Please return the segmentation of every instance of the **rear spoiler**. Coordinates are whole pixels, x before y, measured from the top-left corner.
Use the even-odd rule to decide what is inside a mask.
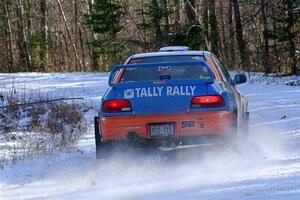
[[[171,66],[188,65],[202,65],[206,66],[209,71],[211,79],[204,79],[188,80],[194,83],[196,81],[203,84],[208,84],[213,83],[215,79],[215,75],[214,74],[207,63],[206,62],[201,60],[202,61],[193,61],[185,62],[187,61],[181,62],[169,62],[149,63],[139,63],[123,65],[119,65],[113,66],[112,70],[110,74],[108,83],[110,87],[121,87],[126,85],[127,86],[132,84],[136,85],[138,83],[116,83],[115,81],[116,75],[117,77],[121,69],[136,68],[141,68],[158,67],[162,66],[163,67]],[[151,81],[152,83],[154,82],[152,81]]]

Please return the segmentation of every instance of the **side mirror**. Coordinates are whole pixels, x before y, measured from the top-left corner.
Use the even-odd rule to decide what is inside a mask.
[[[235,84],[233,85],[243,84],[241,83],[246,83],[247,79],[247,76],[244,74],[238,74],[236,75],[235,75],[233,83]]]

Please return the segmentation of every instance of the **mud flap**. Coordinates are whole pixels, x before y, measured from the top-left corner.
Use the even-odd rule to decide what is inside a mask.
[[[98,117],[94,117],[94,127],[96,154],[96,158],[97,160],[106,158],[113,152],[120,151],[118,152],[122,152],[127,148],[123,146],[125,146],[125,142],[123,141],[109,141],[103,142],[101,135],[101,133],[99,123],[100,118],[97,116]]]
[[[101,157],[101,150],[103,146],[103,143],[101,138],[101,134],[99,128],[99,117],[94,117],[94,125],[95,139],[96,155],[96,159],[100,159]]]

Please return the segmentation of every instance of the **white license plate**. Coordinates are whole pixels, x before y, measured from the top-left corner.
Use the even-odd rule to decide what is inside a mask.
[[[171,136],[175,134],[175,127],[174,123],[164,123],[160,124],[151,124],[150,127],[150,136],[153,137],[158,137]]]

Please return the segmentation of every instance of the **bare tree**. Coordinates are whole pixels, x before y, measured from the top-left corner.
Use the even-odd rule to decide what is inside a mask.
[[[8,7],[7,1],[5,0],[3,0],[5,17],[6,19],[6,26],[8,38],[8,50],[7,48],[8,55],[7,60],[8,58],[8,72],[12,72],[14,66],[13,49],[13,40],[11,24],[9,12]]]
[[[164,21],[164,32],[167,33],[169,32],[169,16],[168,5],[167,0],[160,0],[162,9],[162,14]]]
[[[265,71],[265,73],[270,73],[271,71],[271,69],[269,63],[269,37],[267,35],[268,31],[269,31],[267,19],[266,12],[267,4],[265,0],[261,0],[261,6],[262,12],[263,28],[264,26],[263,32],[264,44],[263,59],[262,57],[263,64]]]
[[[40,61],[41,61],[40,66],[40,67],[42,71],[46,69],[47,65],[48,55],[48,15],[47,10],[48,12],[47,5],[47,0],[40,0],[41,19],[40,21],[41,31],[41,39],[42,37],[41,45],[41,49],[39,53]]]
[[[109,70],[111,65],[125,61],[126,57],[132,54],[155,50],[163,45],[175,45],[180,44],[189,46],[195,49],[204,47],[204,49],[220,55],[222,59],[230,68],[241,67],[245,70],[262,71],[267,73],[276,71],[290,73],[299,73],[299,60],[297,51],[300,47],[299,22],[299,11],[297,2],[290,0],[259,0],[255,1],[241,0],[218,1],[214,0],[81,0],[64,1],[60,0],[0,0],[0,53],[1,71],[9,72],[18,71],[74,71]],[[121,9],[115,14],[122,13],[117,29],[113,28],[112,17],[104,17],[114,13],[109,11],[100,19],[101,12],[96,7],[107,2]],[[100,27],[99,23],[106,24],[107,34],[98,34],[96,29]],[[110,30],[118,30],[112,37]],[[94,23],[88,23],[93,17]]]
[[[192,0],[192,3],[191,0],[185,0],[186,9],[187,8],[190,10],[187,12],[191,12],[193,13],[192,15],[188,14],[191,17],[190,20],[193,20],[194,16],[195,18],[197,23],[204,29],[203,21],[201,17],[197,14],[197,12],[195,8],[195,4]],[[204,37],[207,50],[210,51],[211,49],[207,35],[204,34]]]
[[[24,21],[23,16],[24,18],[23,11],[23,1],[19,0],[16,0],[16,6],[17,6],[16,10],[17,18],[17,22],[18,42],[18,46],[22,63],[20,64],[24,64],[25,70],[28,71],[32,71],[32,69],[29,56],[27,45],[27,38],[25,32]]]
[[[188,21],[190,23],[198,22],[198,21],[197,17],[198,19],[197,13],[195,7],[195,0],[185,0],[185,10]]]
[[[235,44],[234,39],[235,35],[234,33],[233,18],[233,13],[232,11],[233,5],[231,0],[229,0],[228,5],[228,24],[229,42],[229,61],[231,68],[235,68]]]
[[[59,9],[63,19],[66,29],[68,37],[73,49],[78,65],[82,70],[82,66],[78,53],[78,51],[72,37],[68,23],[64,11],[62,7],[61,2],[60,0],[57,0],[58,6],[59,4]],[[78,70],[77,65],[76,64],[75,69],[77,72]]]
[[[211,40],[211,49],[218,57],[220,49],[219,44],[219,31],[218,31],[216,15],[215,10],[215,0],[210,0],[208,1],[209,19],[210,33],[209,33]]]
[[[224,15],[223,1],[218,2],[220,3],[219,14],[220,12],[221,22],[222,38],[221,42],[220,40],[220,45],[224,44],[223,45],[223,48],[220,49],[222,49],[221,54],[226,63],[226,65],[227,67],[229,63],[228,62],[229,59],[228,50],[229,47],[228,42],[226,35],[225,24],[225,19],[226,19]]]
[[[239,49],[242,68],[247,70],[248,71],[250,70],[250,66],[249,59],[248,55],[246,51],[246,45],[245,41],[243,37],[243,29],[241,21],[240,10],[238,0],[232,0],[234,11],[235,20],[236,34],[237,41]]]
[[[175,10],[175,29],[177,33],[180,31],[180,0],[174,0]]]
[[[80,6],[78,0],[73,0],[74,10],[74,16],[75,36],[75,40],[76,48],[79,49],[80,49],[81,55],[81,67],[84,67],[79,70],[81,71],[85,71],[86,69],[86,57],[84,47],[84,41],[83,37],[82,28],[80,22]]]

